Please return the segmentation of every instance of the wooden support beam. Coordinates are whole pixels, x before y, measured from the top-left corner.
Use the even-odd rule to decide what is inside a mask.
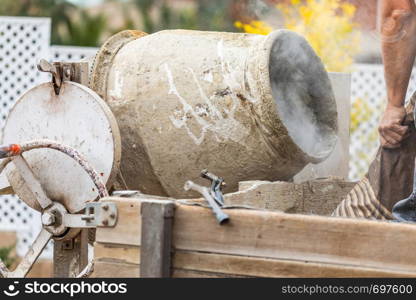
[[[182,250],[277,259],[344,265],[393,271],[416,273],[416,259],[412,245],[416,243],[416,226],[407,224],[400,224],[376,221],[296,215],[275,212],[248,210],[226,210],[230,217],[230,222],[223,226],[218,226],[209,209],[193,206],[177,205],[175,212],[173,242],[176,250]]]
[[[118,216],[117,225],[112,228],[98,228],[96,234],[96,242],[107,244],[115,244],[124,245],[141,246],[141,240],[142,227],[141,216],[141,200],[131,198],[111,197],[101,201],[115,202],[117,206]]]
[[[196,276],[232,277],[236,276],[251,277],[277,277],[310,278],[335,277],[339,278],[356,277],[401,277],[416,277],[416,273],[406,272],[399,272],[380,269],[376,269],[343,265],[316,263],[302,261],[284,260],[221,254],[184,251],[175,251],[173,262],[173,277],[187,277],[196,272],[200,274]]]
[[[140,277],[149,277],[153,278],[158,277],[170,277],[171,273],[171,256],[172,234],[172,228],[175,204],[171,201],[155,200],[142,202],[141,215],[142,213],[142,224],[140,260],[141,264],[140,273]]]

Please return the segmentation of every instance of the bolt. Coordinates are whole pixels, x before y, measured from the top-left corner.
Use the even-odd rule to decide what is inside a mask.
[[[50,226],[54,224],[55,222],[55,216],[52,214],[48,212],[43,213],[45,214],[42,214],[41,220],[42,218],[42,224],[45,226]]]
[[[108,220],[103,220],[102,223],[105,227],[106,226],[109,224]]]
[[[116,219],[114,218],[116,217],[114,213],[110,214],[110,218],[112,219]]]
[[[107,204],[102,206],[103,210],[107,211],[109,208],[109,206]]]

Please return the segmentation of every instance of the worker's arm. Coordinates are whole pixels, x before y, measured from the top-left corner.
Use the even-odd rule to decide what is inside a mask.
[[[406,136],[408,127],[402,125],[405,115],[404,103],[411,73],[416,54],[416,6],[414,0],[381,0],[380,23],[380,32],[382,40],[382,51],[387,91],[388,103],[379,126],[382,147],[393,148],[399,147],[401,142]]]

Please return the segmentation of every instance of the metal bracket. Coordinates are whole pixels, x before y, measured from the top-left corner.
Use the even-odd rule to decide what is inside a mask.
[[[184,188],[186,191],[193,190],[201,194],[205,199],[209,205],[212,209],[217,220],[220,225],[227,223],[229,220],[229,216],[222,211],[221,208],[224,204],[224,201],[221,189],[225,184],[223,179],[213,174],[208,172],[206,169],[201,172],[201,177],[211,180],[211,187],[210,189],[206,187],[198,185],[191,181],[186,181]]]

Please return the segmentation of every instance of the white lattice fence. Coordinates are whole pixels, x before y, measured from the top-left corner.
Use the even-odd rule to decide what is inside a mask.
[[[0,17],[0,128],[3,128],[4,123],[9,111],[18,97],[31,87],[43,81],[47,80],[47,76],[38,72],[36,68],[36,63],[40,58],[49,57],[50,29],[50,20],[45,18],[24,18]],[[28,207],[16,197],[12,196],[4,196],[0,198],[0,228],[3,230],[13,230],[18,232],[18,240],[17,251],[20,255],[26,252],[28,246],[40,229],[39,214]]]
[[[386,92],[383,69],[383,65],[356,65],[352,77],[351,95],[352,109],[352,118],[351,122],[352,126],[351,136],[350,151],[351,158],[350,163],[350,180],[358,180],[364,176],[368,169],[369,164],[373,158],[379,146],[378,123],[386,103]],[[407,97],[408,99],[416,88],[416,81],[415,72],[413,71],[408,90]]]
[[[18,97],[31,87],[43,81],[49,80],[49,76],[38,72],[34,64],[41,58],[46,58],[52,61],[77,61],[94,55],[98,49],[92,48],[76,47],[50,46],[50,19],[38,18],[22,18],[0,17],[0,128],[2,128],[6,117],[10,109]],[[359,179],[364,175],[373,156],[378,146],[377,124],[385,103],[385,88],[383,74],[383,69],[381,65],[356,65],[352,77],[352,119],[351,146],[350,179]],[[17,198],[8,196],[0,198],[0,230],[13,230],[18,232],[19,242],[17,250],[20,255],[25,253],[40,228],[40,222],[39,214],[29,208]],[[413,75],[409,88],[409,93],[416,89],[416,79]],[[48,251],[45,256],[50,256],[52,252]]]

